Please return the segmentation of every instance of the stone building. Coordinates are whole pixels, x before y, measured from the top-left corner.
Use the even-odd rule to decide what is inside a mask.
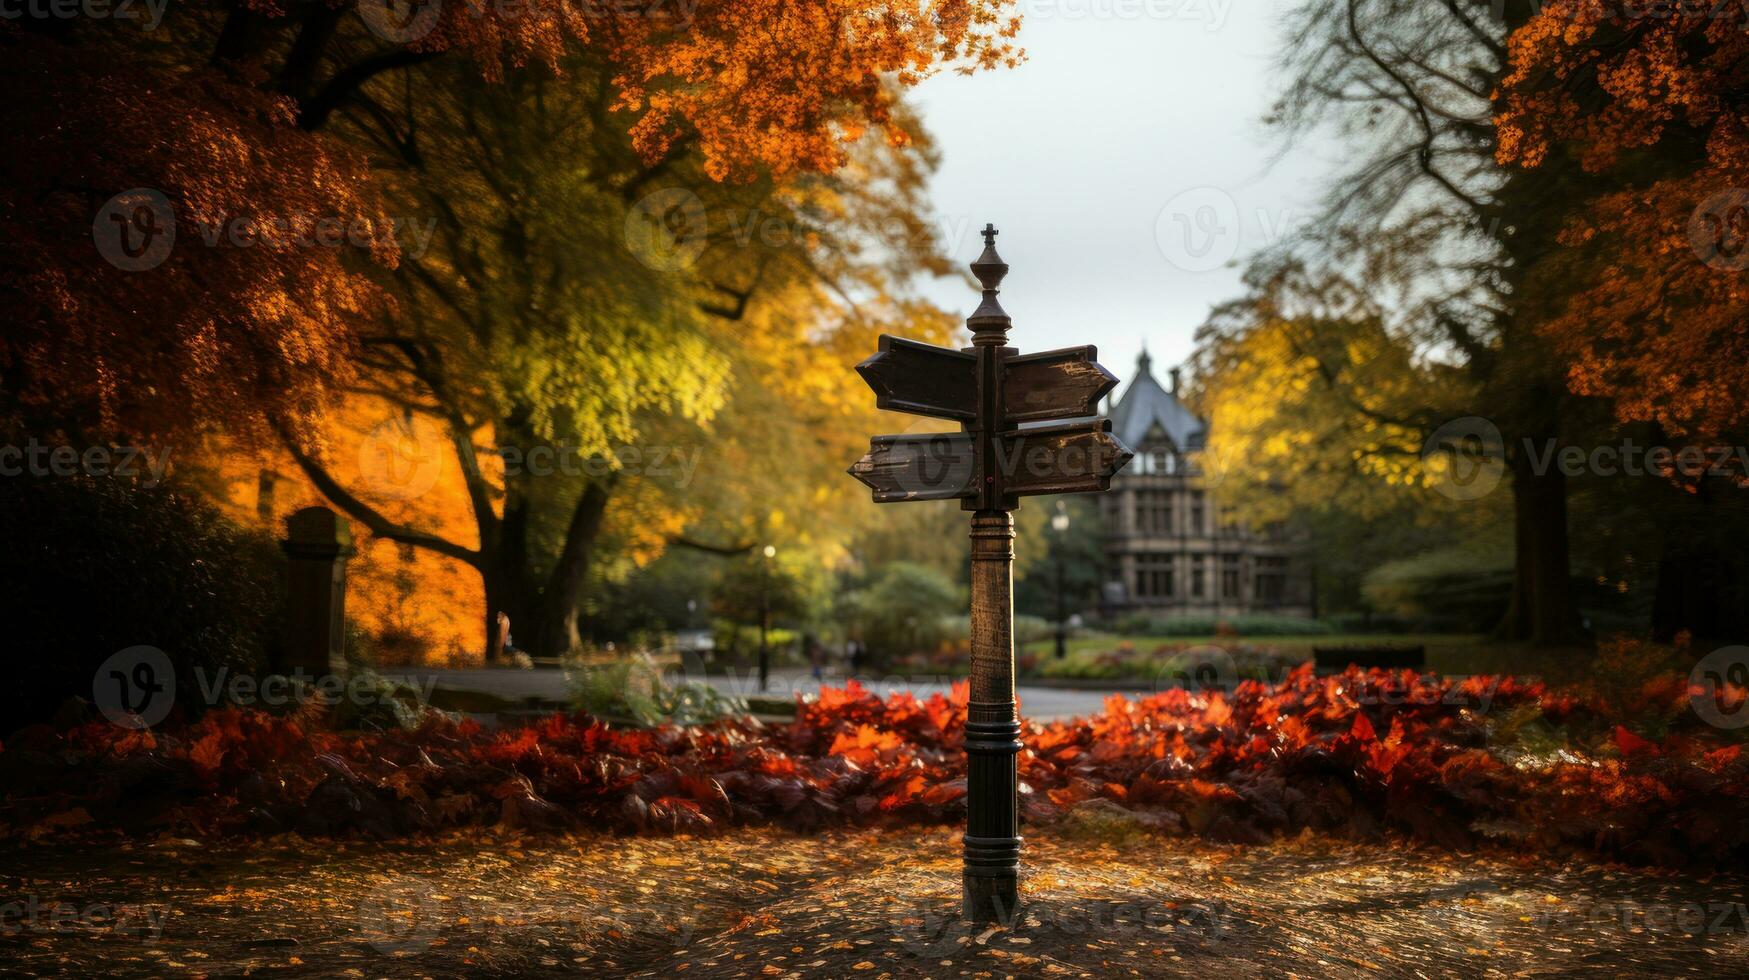
[[[1179,369],[1169,371],[1170,388],[1162,387],[1151,374],[1151,361],[1145,350],[1138,361],[1136,377],[1110,412],[1114,432],[1136,455],[1112,481],[1110,491],[1098,499],[1106,533],[1107,581],[1102,598],[1105,614],[1119,616],[1131,614],[1236,616],[1251,613],[1311,616],[1313,603],[1309,567],[1281,526],[1254,529],[1223,519],[1216,487],[1209,485],[1196,461],[1204,448],[1209,426],[1178,399]]]

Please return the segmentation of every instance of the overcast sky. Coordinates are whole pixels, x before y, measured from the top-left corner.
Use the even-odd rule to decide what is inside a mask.
[[[1212,305],[1239,293],[1239,260],[1310,214],[1329,162],[1310,150],[1298,150],[1271,166],[1280,145],[1262,123],[1280,82],[1273,68],[1280,26],[1281,0],[1019,0],[1025,17],[1020,40],[1029,58],[1019,69],[930,79],[915,92],[924,120],[945,155],[932,187],[937,221],[951,256],[968,263],[982,247],[976,231],[991,221],[1001,230],[997,248],[1011,267],[1001,301],[1015,322],[1012,339],[1025,352],[1094,342],[1103,362],[1127,382],[1145,339],[1159,377],[1191,351],[1194,332]],[[976,293],[952,280],[924,283],[928,296],[965,316],[976,304]]]

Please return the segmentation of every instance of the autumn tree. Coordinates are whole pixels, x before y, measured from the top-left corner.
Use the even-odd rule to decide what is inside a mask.
[[[1385,326],[1413,356],[1452,374],[1477,397],[1460,414],[1488,416],[1502,432],[1514,505],[1515,587],[1501,635],[1555,644],[1573,636],[1579,625],[1570,589],[1567,488],[1560,470],[1536,467],[1520,448],[1562,438],[1567,396],[1563,373],[1534,325],[1542,298],[1529,274],[1558,247],[1555,237],[1565,211],[1582,198],[1574,168],[1556,163],[1532,173],[1496,164],[1491,94],[1508,72],[1506,37],[1530,18],[1533,3],[1473,0],[1309,0],[1294,13],[1284,66],[1292,80],[1275,116],[1286,132],[1297,135],[1328,128],[1352,146],[1355,163],[1335,180],[1320,221],[1262,262],[1280,263],[1280,251],[1354,280],[1388,302]]]
[[[7,298],[8,323],[0,338],[0,414],[36,433],[82,431],[82,439],[175,440],[213,422],[248,430],[270,411],[302,428],[349,373],[357,330],[392,309],[373,272],[392,267],[398,254],[391,227],[358,154],[298,130],[284,101],[211,72],[184,72],[157,59],[118,59],[112,46],[46,38],[8,24],[0,38],[1,114],[9,139],[0,209],[9,244],[0,257],[0,294]],[[315,237],[336,231],[339,247],[311,247]]]
[[[1254,527],[1281,523],[1303,538],[1315,571],[1320,611],[1363,608],[1362,584],[1368,571],[1391,559],[1444,544],[1509,516],[1486,491],[1500,473],[1458,471],[1490,462],[1424,453],[1428,432],[1468,410],[1476,395],[1460,369],[1417,357],[1402,333],[1391,329],[1388,310],[1372,293],[1341,277],[1318,278],[1302,265],[1291,262],[1279,267],[1257,266],[1248,272],[1249,295],[1217,307],[1199,333],[1190,400],[1214,424],[1196,463],[1232,517]]]
[[[1749,64],[1749,41],[1741,28],[1749,9],[1739,2],[1645,8],[1551,0],[1510,37],[1510,67],[1495,104],[1500,163],[1541,175],[1572,156],[1595,183],[1591,199],[1557,228],[1563,248],[1544,269],[1544,289],[1554,297],[1536,328],[1566,362],[1566,381],[1574,393],[1607,399],[1617,420],[1643,441],[1735,442],[1749,423],[1749,406],[1741,395],[1749,381],[1749,294],[1742,279],[1749,257],[1749,135],[1744,131],[1742,77]],[[1746,474],[1734,463],[1728,479],[1664,468],[1679,492],[1651,502],[1660,534],[1654,632],[1666,637],[1686,628],[1705,636],[1740,637],[1749,625],[1741,611],[1749,594],[1749,567],[1727,546],[1725,528],[1741,528]]]
[[[552,656],[576,646],[602,551],[647,560],[671,544],[731,554],[781,535],[785,547],[838,547],[844,531],[831,515],[852,498],[841,472],[868,411],[848,398],[850,367],[882,329],[941,340],[952,327],[945,315],[906,296],[911,272],[947,270],[922,219],[921,191],[932,159],[913,124],[900,141],[869,137],[845,146],[841,170],[831,174],[756,172],[719,184],[711,161],[692,148],[649,160],[610,109],[616,93],[606,67],[578,57],[560,75],[528,70],[488,86],[468,81],[466,65],[436,64],[415,69],[413,84],[445,97],[396,103],[388,85],[376,110],[346,109],[333,129],[374,147],[396,206],[437,223],[429,252],[402,258],[402,316],[363,340],[364,390],[436,426],[444,452],[465,481],[473,532],[458,538],[392,518],[364,487],[339,478],[320,447],[286,439],[296,461],[322,493],[377,535],[441,554],[477,569],[485,585],[488,650],[500,610],[507,613],[521,645]],[[481,461],[498,454],[507,464],[497,471]]]
[[[1740,80],[1749,60],[1749,40],[1740,29],[1747,11],[1742,3],[1672,6],[1660,16],[1635,16],[1633,10],[1566,0],[1552,0],[1511,38],[1511,66],[1498,101],[1499,161],[1539,172],[1565,151],[1608,183],[1587,207],[1559,230],[1568,251],[1558,271],[1569,280],[1561,301],[1541,329],[1572,362],[1566,376],[1576,392],[1610,398],[1622,422],[1653,421],[1673,435],[1726,433],[1749,423],[1749,404],[1740,396],[1749,380],[1749,332],[1745,332],[1744,245],[1749,159]]]

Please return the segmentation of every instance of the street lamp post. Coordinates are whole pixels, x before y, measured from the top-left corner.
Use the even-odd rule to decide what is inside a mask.
[[[1056,513],[1051,517],[1051,526],[1057,537],[1055,551],[1056,597],[1057,601],[1055,639],[1055,656],[1059,659],[1066,659],[1066,600],[1064,555],[1063,550],[1070,521],[1065,502],[1058,500]]]
[[[760,601],[760,634],[758,663],[759,681],[759,688],[762,693],[767,690],[769,674],[769,657],[768,636],[770,621],[770,612],[771,560],[775,557],[776,549],[771,545],[766,545],[763,550],[764,561],[762,567]]]

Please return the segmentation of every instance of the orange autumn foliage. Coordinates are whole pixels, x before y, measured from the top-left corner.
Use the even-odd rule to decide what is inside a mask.
[[[307,416],[348,368],[356,326],[387,310],[385,297],[367,273],[369,265],[394,266],[398,248],[364,169],[350,154],[296,128],[290,100],[270,96],[206,70],[174,72],[93,49],[5,32],[0,38],[0,86],[6,92],[2,121],[13,143],[0,162],[0,220],[9,241],[0,259],[0,294],[7,302],[7,328],[0,336],[0,385],[7,413],[140,436],[174,435],[208,421],[244,428],[265,413]],[[160,193],[171,213],[142,215],[138,224],[121,226],[101,209],[119,193],[140,187]],[[175,228],[167,256],[147,269],[120,268],[104,254],[125,231],[134,247],[165,240],[168,225]],[[304,243],[322,219],[348,229],[354,248],[311,247]]]
[[[908,87],[950,62],[963,71],[1015,64],[1020,55],[1011,42],[1020,25],[1007,0],[718,0],[627,7],[584,0],[528,0],[514,4],[433,3],[428,24],[414,19],[408,47],[416,51],[465,50],[492,79],[509,65],[538,61],[557,66],[567,50],[590,50],[612,69],[618,97],[614,107],[632,114],[634,145],[647,160],[661,159],[680,147],[696,150],[713,179],[799,171],[830,172],[846,162],[845,146],[871,124],[897,145],[907,136],[893,117],[894,94],[887,81]],[[280,12],[273,0],[259,0],[251,6],[271,15]]]
[[[367,637],[378,665],[479,666],[485,645],[483,587],[477,570],[445,556],[369,535],[353,524],[356,554],[348,563],[347,615]],[[459,465],[441,428],[422,416],[407,417],[385,401],[362,396],[348,396],[315,424],[332,472],[391,519],[424,527],[471,548],[477,546],[477,535]],[[199,461],[213,473],[218,504],[231,518],[283,535],[285,517],[303,507],[329,504],[282,449],[272,445],[255,450],[217,439]],[[482,467],[502,468],[498,456],[481,452]]]
[[[1749,146],[1738,88],[1749,63],[1749,36],[1741,29],[1749,9],[1741,0],[1644,8],[1597,4],[1587,0],[1551,0],[1508,40],[1512,69],[1495,98],[1500,163],[1540,167],[1555,153],[1568,153],[1585,171],[1610,177],[1614,188],[1586,205],[1561,236],[1569,251],[1552,262],[1545,277],[1564,298],[1540,329],[1569,362],[1568,381],[1575,393],[1610,398],[1620,421],[1654,421],[1673,434],[1722,432],[1749,422],[1749,405],[1739,395],[1749,384],[1749,293],[1742,274],[1749,261]]]

